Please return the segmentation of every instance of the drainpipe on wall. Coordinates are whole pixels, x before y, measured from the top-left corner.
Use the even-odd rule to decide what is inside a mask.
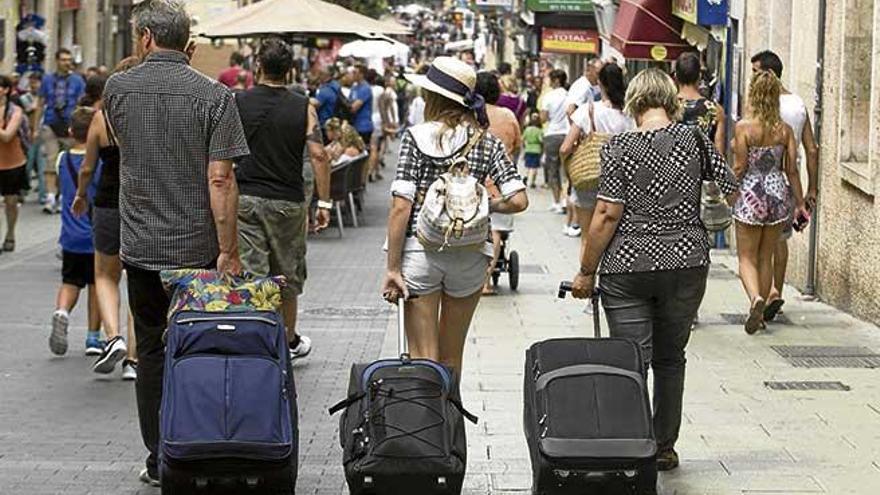
[[[817,47],[816,83],[814,114],[814,136],[819,148],[819,154],[821,159],[822,149],[821,145],[823,110],[824,60],[827,4],[826,0],[819,0]],[[818,245],[818,229],[820,202],[817,201],[816,209],[812,214],[812,221],[810,225],[808,253],[808,269],[805,294],[811,296],[816,296],[817,249]],[[817,191],[821,180],[821,174],[817,174]]]

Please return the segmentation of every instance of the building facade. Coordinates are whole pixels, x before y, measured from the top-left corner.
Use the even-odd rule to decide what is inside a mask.
[[[61,47],[69,48],[73,53],[75,59],[81,67],[104,65],[110,66],[131,52],[132,42],[129,22],[132,0],[0,0],[0,21],[2,21],[3,51],[0,63],[3,72],[8,73],[16,70],[16,48],[17,26],[23,17],[34,13],[46,21],[41,30],[47,34],[46,57],[43,68],[50,71],[54,69],[54,52]]]
[[[747,0],[745,31],[745,67],[750,55],[764,49],[770,49],[779,54],[785,65],[783,81],[787,88],[805,99],[814,123],[819,102],[820,157],[819,208],[815,216],[815,250],[810,250],[810,233],[796,234],[790,244],[789,281],[801,289],[812,289],[822,299],[860,317],[880,324],[880,64],[873,63],[880,58],[880,0],[822,0],[815,2],[802,2],[798,0]],[[817,95],[817,70],[821,68],[822,91]],[[818,57],[820,33],[824,35],[824,52]],[[823,1],[825,5],[825,22],[822,26],[820,13]],[[811,264],[815,267],[815,276],[810,278]],[[807,177],[801,162],[801,171],[805,182]]]

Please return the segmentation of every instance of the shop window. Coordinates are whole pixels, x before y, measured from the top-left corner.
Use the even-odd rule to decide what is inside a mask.
[[[879,165],[871,161],[870,152],[872,77],[874,0],[846,0],[844,23],[843,57],[840,78],[840,112],[838,153],[841,179],[869,194],[873,195],[875,170]]]

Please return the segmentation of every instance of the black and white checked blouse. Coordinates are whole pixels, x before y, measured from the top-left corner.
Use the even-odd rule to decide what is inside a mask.
[[[407,237],[414,237],[417,220],[421,205],[417,198],[423,198],[432,184],[445,172],[476,131],[469,127],[461,126],[455,130],[458,138],[449,140],[457,145],[450,151],[442,151],[431,145],[436,139],[434,132],[437,128],[437,123],[425,123],[408,129],[401,140],[396,178],[392,183],[391,190],[394,195],[414,202],[407,229]],[[491,177],[504,196],[509,197],[526,187],[516,168],[509,158],[501,141],[486,131],[482,138],[471,150],[467,156],[470,172],[480,183],[485,183],[487,177]],[[419,139],[415,138],[414,133],[419,134]]]
[[[607,248],[601,266],[600,273],[609,274],[674,270],[706,266],[710,263],[707,233],[700,219],[701,181],[714,181],[726,196],[737,190],[737,180],[724,159],[716,150],[711,141],[703,134],[709,163],[704,160],[693,127],[681,124],[673,124],[664,128],[647,131],[634,131],[613,136],[601,151],[601,174],[598,198],[605,201],[624,204],[624,212],[614,237]]]
[[[245,136],[233,96],[225,87],[192,69],[185,54],[171,51],[150,54],[140,66],[109,78],[104,94],[105,110],[119,142],[121,155],[120,174],[121,257],[125,262],[142,269],[151,270],[206,266],[214,261],[219,253],[218,240],[210,204],[207,170],[209,161],[230,160],[249,154]]]

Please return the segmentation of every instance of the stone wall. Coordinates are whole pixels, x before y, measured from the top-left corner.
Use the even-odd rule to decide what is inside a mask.
[[[873,63],[878,55],[877,37],[880,32],[878,18],[880,3],[872,0],[829,0],[826,39],[824,106],[825,110],[820,169],[820,222],[818,260],[818,287],[820,296],[832,304],[874,322],[880,322],[880,207],[877,171],[880,166],[880,68]],[[866,173],[860,178],[851,176],[852,170],[843,164],[849,160],[862,161],[859,156],[866,143],[849,144],[854,136],[868,139]],[[847,68],[854,72],[868,71],[857,78],[847,72]],[[867,105],[852,100],[868,98]]]
[[[880,0],[827,0],[826,47],[824,58],[823,132],[820,144],[820,209],[818,214],[817,293],[823,300],[865,319],[880,323],[880,203],[877,199],[880,187],[880,67],[873,63],[880,47]],[[788,89],[803,98],[814,118],[816,83],[817,36],[819,25],[817,4],[790,0],[748,0],[745,26],[746,58],[763,49],[770,49],[780,55],[785,66],[783,81]],[[809,235],[796,233],[790,243],[789,282],[803,290],[807,283]],[[806,187],[807,172],[801,159],[801,175]]]

